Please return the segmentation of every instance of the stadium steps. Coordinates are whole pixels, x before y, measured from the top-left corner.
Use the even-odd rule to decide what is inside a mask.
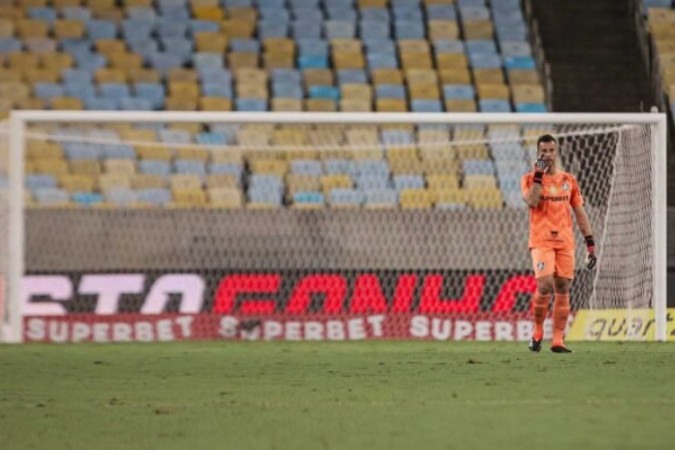
[[[551,1],[533,2],[533,12],[539,24],[539,30],[547,60],[550,64],[553,89],[553,110],[561,112],[636,112],[649,109],[653,102],[649,76],[638,44],[632,8],[627,0],[567,0],[563,2]]]

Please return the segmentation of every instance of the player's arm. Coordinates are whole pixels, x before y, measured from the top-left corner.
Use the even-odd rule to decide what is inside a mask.
[[[590,270],[594,267],[597,261],[597,257],[595,254],[595,247],[591,225],[583,204],[572,207],[575,214],[577,223],[580,230],[585,239],[588,253],[588,259],[587,266]]]
[[[535,169],[533,178],[531,186],[523,186],[523,198],[525,202],[529,207],[536,208],[538,205],[541,198],[542,186],[542,180],[544,173],[548,170],[548,166],[544,165],[540,165],[538,161],[535,165]]]

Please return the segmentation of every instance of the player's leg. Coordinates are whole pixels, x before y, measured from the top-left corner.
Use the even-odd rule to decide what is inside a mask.
[[[532,304],[534,323],[534,328],[532,337],[529,344],[530,351],[539,352],[541,349],[541,342],[543,338],[543,327],[548,311],[549,304],[554,287],[554,283],[555,255],[553,250],[549,249],[532,249],[531,253],[537,286],[536,290],[532,297]]]
[[[554,290],[553,321],[553,337],[551,345],[551,350],[558,353],[567,353],[571,351],[565,346],[564,339],[564,334],[567,324],[570,312],[570,298],[569,294],[570,288],[574,274],[574,253],[572,249],[556,251],[555,265]]]

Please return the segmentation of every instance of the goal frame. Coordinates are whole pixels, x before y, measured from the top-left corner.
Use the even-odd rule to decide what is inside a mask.
[[[7,279],[8,327],[0,326],[0,342],[22,342],[22,279],[24,272],[25,226],[23,187],[24,183],[24,162],[26,125],[30,123],[105,122],[109,123],[130,122],[155,123],[160,122],[243,123],[330,124],[362,124],[366,123],[409,124],[511,124],[520,122],[530,124],[632,124],[651,125],[657,128],[652,135],[652,160],[654,179],[652,194],[652,236],[653,242],[655,341],[667,340],[667,249],[665,244],[667,240],[667,116],[663,113],[538,113],[531,114],[503,113],[348,113],[270,112],[188,112],[166,111],[27,111],[12,111],[9,120],[9,215],[8,254],[10,261]]]

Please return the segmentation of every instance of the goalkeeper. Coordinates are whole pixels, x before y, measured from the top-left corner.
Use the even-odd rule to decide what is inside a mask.
[[[537,287],[532,299],[534,318],[534,332],[529,344],[529,349],[537,353],[541,350],[544,321],[547,315],[551,297],[554,296],[553,309],[553,337],[550,350],[557,353],[567,353],[572,352],[564,345],[564,332],[570,312],[570,286],[574,276],[574,237],[571,213],[573,211],[582,234],[585,238],[588,254],[587,268],[592,269],[597,261],[591,227],[583,205],[583,199],[576,179],[573,175],[562,170],[559,165],[557,140],[552,136],[547,134],[540,137],[537,142],[538,158],[533,171],[523,175],[521,182],[521,188],[524,200],[529,207],[530,215],[529,247],[531,254]]]

